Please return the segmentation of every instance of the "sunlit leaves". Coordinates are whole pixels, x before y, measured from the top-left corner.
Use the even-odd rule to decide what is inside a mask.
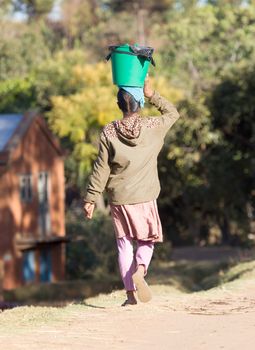
[[[255,57],[254,25],[255,17],[255,9],[252,7],[240,7],[234,8],[226,7],[203,6],[195,7],[191,12],[177,15],[175,20],[170,21],[165,27],[165,46],[162,50],[166,64],[169,63],[169,73],[173,72],[183,79],[182,83],[186,84],[189,88],[196,88],[204,90],[210,89],[212,84],[219,82],[220,76],[226,72],[232,65]],[[163,28],[158,28],[159,33]]]
[[[73,155],[79,163],[79,172],[84,171],[86,173],[90,170],[91,162],[94,158],[97,151],[97,141],[95,135],[98,135],[101,128],[111,121],[120,117],[120,113],[117,107],[116,100],[116,89],[113,85],[111,79],[111,72],[109,66],[104,63],[92,64],[77,65],[73,67],[68,84],[73,87],[78,86],[78,92],[64,96],[53,96],[51,99],[52,109],[48,114],[48,120],[54,132],[61,137],[68,137],[73,144]]]
[[[34,77],[32,75],[24,79],[20,78],[15,78],[3,81],[0,84],[0,112],[11,113],[24,111],[28,109],[35,108],[37,107],[35,101],[34,81]]]

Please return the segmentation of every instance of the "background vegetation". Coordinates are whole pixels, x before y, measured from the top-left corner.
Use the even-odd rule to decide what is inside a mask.
[[[255,107],[254,93],[255,83],[255,6],[253,1],[211,1],[135,0],[131,1],[107,0],[57,0],[1,0],[0,25],[0,112],[22,112],[27,109],[36,108],[44,112],[51,130],[60,137],[63,147],[67,150],[66,167],[67,210],[72,211],[82,197],[91,165],[96,155],[98,134],[103,125],[121,116],[116,105],[116,87],[112,86],[110,64],[104,62],[108,45],[127,42],[132,43],[136,42],[154,47],[157,66],[150,70],[154,87],[177,105],[182,117],[169,134],[159,160],[159,170],[162,187],[159,206],[166,237],[175,245],[191,243],[204,244],[247,244],[254,236],[254,149]],[[68,220],[68,233],[77,236],[83,234],[91,258],[87,266],[93,270],[97,260],[103,259],[109,270],[113,269],[112,265],[112,254],[108,250],[109,234],[107,203],[102,200],[98,204],[99,211],[94,223],[75,224],[75,219]],[[147,105],[144,114],[157,112]],[[102,256],[94,256],[93,251],[102,249]],[[97,246],[105,237],[105,247]],[[71,262],[68,269],[75,275]],[[92,238],[92,231],[100,236]],[[74,248],[69,257],[78,252]],[[23,19],[17,21],[17,14]],[[67,214],[69,218],[77,214]]]

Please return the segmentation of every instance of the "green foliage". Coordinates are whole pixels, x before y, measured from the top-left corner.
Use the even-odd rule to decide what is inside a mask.
[[[127,2],[120,0],[105,0],[104,3],[107,6],[114,12],[126,11],[130,11],[130,10],[134,12],[138,9],[140,8],[149,10],[150,12],[157,11],[165,11],[174,6],[176,2],[177,1],[169,0],[156,0],[158,1],[152,0],[145,1],[143,0],[132,0]]]
[[[44,16],[50,12],[53,6],[54,2],[54,0],[14,0],[12,1],[16,10],[22,11],[26,13],[29,17],[31,19],[38,19],[38,17]]]
[[[111,75],[109,66],[103,63],[99,63],[94,65],[78,65],[73,67],[70,81],[69,82],[70,86],[76,87],[80,88],[78,92],[67,96],[52,96],[51,102],[52,104],[52,109],[48,114],[48,121],[54,132],[61,137],[68,137],[73,145],[73,156],[79,163],[79,174],[87,173],[91,168],[91,161],[95,158],[97,151],[97,140],[99,128],[111,121],[119,117],[119,113],[116,107],[116,91],[111,82]]]
[[[102,16],[102,12],[99,7],[98,3],[92,0],[88,0],[84,2],[83,0],[63,0],[61,5],[62,11],[62,22],[66,31],[68,34],[69,38],[82,38],[84,32],[88,31],[92,27],[99,22],[100,17]]]
[[[239,6],[243,5],[244,1],[242,0],[207,0],[207,3],[220,7],[228,5],[226,6],[234,6],[241,7]]]
[[[179,15],[166,25],[165,45],[162,49],[164,67],[170,67],[166,72],[177,86],[186,87],[186,98],[178,105],[182,117],[170,133],[159,161],[161,179],[164,184],[160,199],[160,206],[169,236],[179,243],[183,241],[198,241],[204,231],[207,238],[211,229],[215,224],[219,227],[223,242],[237,242],[243,239],[249,229],[249,218],[246,206],[251,202],[252,184],[252,167],[251,158],[254,145],[254,102],[252,98],[254,79],[254,68],[246,69],[247,65],[254,56],[254,40],[253,40],[255,13],[253,7],[244,8],[216,7],[207,6],[193,9],[185,14]],[[206,31],[202,26],[206,21]],[[180,239],[176,239],[177,234]]]
[[[157,261],[161,261],[161,262],[165,261],[169,261],[171,257],[172,251],[172,244],[170,241],[166,240],[165,239],[164,243],[157,244],[156,243],[154,247],[153,260]]]
[[[247,215],[247,204],[253,202],[253,194],[254,185],[253,181],[254,171],[253,161],[254,157],[255,137],[254,133],[255,123],[255,105],[253,95],[255,83],[255,68],[252,64],[244,67],[239,66],[232,70],[213,91],[209,104],[213,118],[213,122],[214,128],[220,132],[222,141],[219,146],[206,155],[204,160],[205,164],[205,168],[212,187],[210,194],[213,203],[217,203],[217,207],[219,211],[218,216],[222,216],[222,212],[229,217],[235,219],[235,222],[242,223],[243,228],[242,233],[245,234],[249,229],[249,218]]]
[[[68,96],[73,93],[80,90],[80,85],[77,81],[77,84],[73,82],[72,78],[73,72],[73,67],[79,63],[86,60],[86,56],[83,51],[78,50],[75,50],[66,52],[62,51],[56,53],[50,58],[41,63],[34,71],[35,79],[35,87],[37,103],[41,108],[45,110],[49,110],[52,106],[51,100],[53,96],[61,95],[64,96]]]
[[[0,81],[9,79],[26,77],[31,74],[31,72],[36,67],[42,63],[50,56],[50,52],[45,41],[43,33],[43,24],[32,24],[28,26],[23,23],[15,23],[5,20],[0,20],[1,33],[0,42]]]
[[[25,111],[25,110],[37,107],[35,103],[35,92],[33,87],[34,81],[32,77],[29,77],[25,79],[20,79],[18,78],[6,80],[0,83],[0,112],[11,113],[16,113]]]
[[[73,241],[67,245],[67,276],[72,279],[77,279],[87,278],[92,276],[97,277],[105,277],[118,271],[117,260],[117,254],[115,238],[111,221],[109,217],[99,213],[96,213],[94,219],[91,221],[85,221],[84,215],[76,215],[70,213],[67,217],[67,235],[73,239]]]
[[[3,14],[5,14],[9,12],[11,8],[12,2],[11,0],[0,0],[0,17]]]
[[[251,159],[255,140],[254,130],[255,116],[255,106],[253,93],[255,86],[255,67],[252,63],[245,65],[239,65],[234,68],[223,78],[221,83],[214,90],[209,104],[213,118],[214,127],[220,130],[227,141],[238,151],[242,153],[241,156],[249,155]]]
[[[4,79],[0,84],[0,110],[3,112],[24,112],[24,111],[35,107],[45,111],[51,109],[51,100],[52,96],[60,94],[64,96],[79,90],[80,86],[81,85],[72,83],[72,78],[73,66],[79,62],[83,62],[86,58],[85,54],[79,50],[75,50],[67,53],[61,52],[56,53],[50,58],[46,58],[39,61],[37,66],[31,65],[29,71],[29,62],[23,62],[27,59],[24,57],[20,67],[17,67],[17,72],[10,66],[4,73],[4,69],[1,72],[4,78],[8,75],[9,79]],[[23,69],[23,73],[18,72]],[[5,68],[3,64],[2,69]]]
[[[254,104],[255,70],[253,64],[255,49],[255,5],[240,6],[240,1],[208,1],[204,6],[195,1],[173,0],[124,2],[116,1],[68,0],[61,2],[62,16],[58,22],[45,20],[45,16],[51,9],[53,1],[28,1],[15,1],[20,9],[29,15],[29,22],[14,22],[6,17],[1,18],[0,59],[0,112],[22,112],[29,108],[38,108],[45,112],[49,126],[61,139],[63,147],[67,150],[66,165],[67,185],[76,184],[83,188],[97,152],[98,136],[103,126],[121,115],[116,104],[116,88],[112,83],[110,65],[102,62],[107,52],[107,45],[123,42],[137,42],[142,26],[149,45],[155,47],[157,67],[150,70],[153,87],[178,106],[181,117],[168,135],[159,162],[159,171],[162,184],[162,192],[159,200],[161,217],[168,236],[175,243],[209,241],[213,231],[220,231],[214,243],[220,243],[221,236],[225,242],[243,242],[249,232],[254,204],[253,159],[254,147]],[[10,11],[13,1],[1,1],[3,13]],[[143,115],[154,115],[158,112],[146,103]]]
[[[190,90],[208,90],[214,84],[219,82],[222,74],[228,70],[234,65],[254,58],[255,51],[254,32],[255,11],[253,7],[241,8],[232,9],[228,7],[219,8],[217,7],[208,6],[195,8],[191,13],[176,15],[175,21],[172,19],[165,27],[165,40],[168,45],[162,49],[165,65],[168,65],[169,69],[168,74],[176,78]],[[158,27],[158,33],[163,29]],[[204,26],[206,22],[206,31]]]

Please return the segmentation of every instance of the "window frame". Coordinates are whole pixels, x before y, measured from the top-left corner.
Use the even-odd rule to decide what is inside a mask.
[[[19,195],[21,202],[26,203],[31,203],[33,199],[34,195],[33,184],[33,176],[31,173],[27,173],[25,174],[19,174]]]

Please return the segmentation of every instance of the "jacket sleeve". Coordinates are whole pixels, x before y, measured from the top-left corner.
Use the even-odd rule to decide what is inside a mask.
[[[95,203],[97,198],[104,190],[110,174],[109,157],[109,151],[107,141],[104,135],[101,134],[99,147],[99,151],[98,156],[94,163],[92,172],[90,176],[84,199],[85,202]]]
[[[164,128],[166,132],[171,128],[174,123],[178,120],[180,116],[177,110],[173,104],[163,97],[156,91],[155,91],[153,95],[149,100],[149,102],[157,108],[162,115],[159,117],[155,117],[158,119],[160,126]]]

